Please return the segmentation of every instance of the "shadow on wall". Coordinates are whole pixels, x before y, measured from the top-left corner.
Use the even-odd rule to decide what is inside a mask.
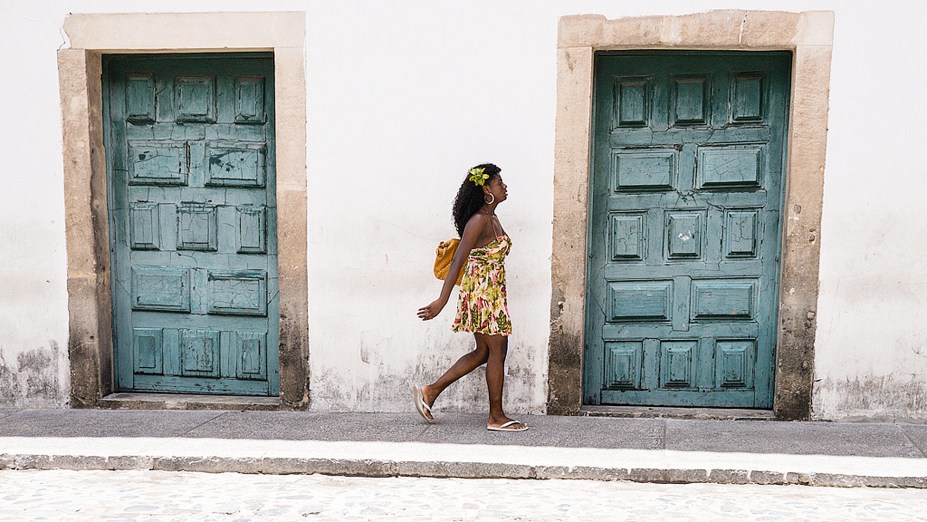
[[[6,357],[0,348],[0,406],[17,407],[60,405],[61,393],[58,378],[59,344],[55,341],[49,341],[49,347],[33,349],[17,354],[15,358],[15,364]]]

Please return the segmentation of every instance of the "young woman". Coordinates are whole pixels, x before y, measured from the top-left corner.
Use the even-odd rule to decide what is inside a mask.
[[[438,299],[417,311],[421,320],[429,320],[437,316],[448,302],[457,275],[466,264],[460,287],[456,317],[452,327],[452,331],[473,333],[477,348],[463,356],[434,383],[413,388],[416,409],[429,423],[435,420],[430,410],[435,400],[446,387],[485,363],[490,406],[487,429],[493,431],[525,431],[529,426],[505,416],[502,404],[504,369],[508,340],[512,330],[507,307],[504,260],[511,248],[511,240],[505,232],[495,212],[497,206],[507,198],[507,188],[501,177],[501,169],[493,164],[482,164],[471,169],[460,187],[453,206],[453,216],[460,241]]]

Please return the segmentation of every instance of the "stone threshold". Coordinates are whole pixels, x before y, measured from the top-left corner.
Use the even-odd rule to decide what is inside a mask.
[[[576,415],[583,416],[590,416],[634,418],[692,419],[699,420],[777,420],[773,410],[767,410],[732,408],[697,408],[642,406],[594,406],[588,405],[582,407]]]
[[[279,397],[216,395],[179,394],[144,393],[128,392],[118,392],[105,396],[98,402],[98,406],[103,409],[127,409],[150,410],[162,409],[173,410],[254,410],[270,411],[281,410],[282,402]]]

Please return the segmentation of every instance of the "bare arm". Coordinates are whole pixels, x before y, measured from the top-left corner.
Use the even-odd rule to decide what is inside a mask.
[[[442,287],[441,293],[438,299],[426,306],[419,309],[417,315],[423,320],[430,320],[439,314],[447,303],[456,280],[456,276],[460,272],[467,260],[471,250],[484,233],[487,218],[483,215],[478,213],[471,217],[466,226]]]

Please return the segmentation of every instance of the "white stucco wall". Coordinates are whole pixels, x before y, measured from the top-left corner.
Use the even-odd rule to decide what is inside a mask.
[[[927,419],[927,265],[923,260],[927,252],[921,237],[927,226],[919,187],[927,175],[927,168],[920,154],[923,139],[913,129],[927,114],[927,106],[920,103],[927,80],[927,70],[918,64],[927,51],[922,28],[927,19],[927,5],[914,2],[886,4],[884,12],[863,9],[837,9],[823,219],[818,324],[815,354],[814,416],[829,419],[849,417]]]
[[[21,406],[59,406],[65,403],[68,393],[68,371],[67,348],[68,326],[61,142],[61,125],[55,52],[63,42],[59,29],[62,17],[18,11],[14,6],[4,6],[0,19],[0,97],[5,100],[3,112],[6,123],[0,133],[0,157],[4,158],[0,172],[0,403]]]
[[[520,15],[516,9],[501,11],[494,17],[450,3],[404,10],[383,2],[347,17],[343,11],[311,10],[308,22],[309,75],[310,341],[312,408],[403,411],[409,409],[409,384],[433,380],[471,347],[472,337],[450,333],[456,300],[434,321],[423,325],[414,312],[437,297],[441,283],[430,274],[437,242],[455,234],[450,214],[451,202],[469,166],[486,161],[501,165],[511,196],[498,212],[515,245],[508,262],[510,306],[516,333],[511,337],[507,397],[512,410],[543,412],[550,287],[549,275],[556,18]],[[478,372],[447,391],[441,406],[463,409],[485,409],[485,385]],[[531,28],[523,31],[512,26],[514,20]],[[338,52],[325,51],[338,41]]]
[[[545,411],[549,306],[557,19],[566,14],[596,13],[610,17],[689,13],[715,9],[835,10],[836,16],[821,258],[821,287],[815,360],[814,416],[821,418],[901,416],[927,418],[927,313],[924,247],[916,239],[925,224],[916,187],[925,173],[912,123],[927,118],[927,107],[918,102],[927,74],[910,56],[923,54],[924,44],[919,40],[927,9],[912,0],[882,11],[835,1],[670,1],[653,4],[626,1],[524,2],[330,2],[164,1],[154,4],[89,0],[5,6],[0,18],[1,99],[7,100],[0,152],[5,159],[0,180],[0,404],[63,406],[68,392],[66,271],[59,99],[55,51],[66,42],[60,30],[67,12],[307,10],[310,359],[312,408],[319,410],[408,411],[408,385],[433,379],[471,346],[470,338],[449,332],[455,298],[437,320],[422,325],[414,311],[436,297],[441,284],[430,275],[434,246],[453,234],[449,205],[466,168],[487,160],[501,165],[511,197],[498,211],[515,244],[509,260],[510,307],[515,327],[510,346],[506,399],[511,412]],[[478,371],[445,393],[438,405],[446,409],[484,411],[485,385]]]

